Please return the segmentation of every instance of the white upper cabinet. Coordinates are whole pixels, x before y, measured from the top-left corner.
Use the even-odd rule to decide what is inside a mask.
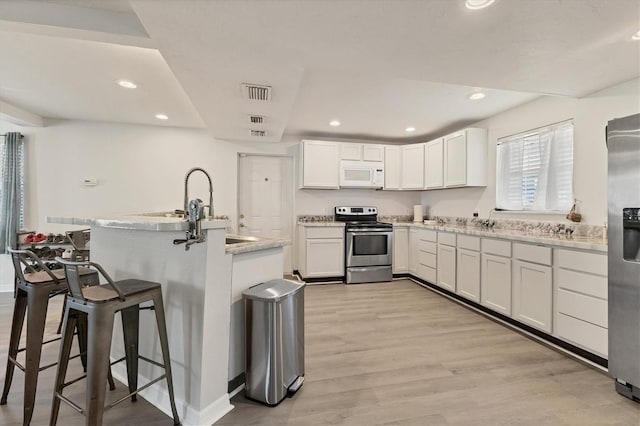
[[[340,144],[338,142],[324,141],[316,141],[304,140],[301,145],[301,155],[302,159],[301,166],[301,187],[309,188],[339,189],[339,183]]]
[[[385,158],[385,148],[383,145],[373,144],[363,144],[362,149],[362,161],[368,161],[383,162]]]
[[[362,161],[362,144],[350,143],[340,143],[340,160]]]
[[[444,183],[443,173],[444,165],[444,152],[443,147],[444,143],[442,138],[425,143],[424,154],[424,169],[425,189],[442,188]]]
[[[385,171],[385,180],[384,189],[390,189],[395,190],[400,189],[401,185],[401,146],[384,146],[385,153],[384,157]]]
[[[359,161],[373,161],[380,162],[384,161],[384,146],[376,144],[341,143],[340,144],[340,160]]]
[[[401,189],[424,189],[424,144],[413,144],[411,145],[405,145],[401,147]]]
[[[443,148],[444,154],[444,187],[481,186],[486,186],[487,182],[487,130],[478,128],[471,128],[456,132],[444,137],[444,144]]]

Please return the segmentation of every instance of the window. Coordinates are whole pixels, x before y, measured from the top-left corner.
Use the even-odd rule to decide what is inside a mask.
[[[568,211],[574,202],[573,189],[573,121],[566,121],[560,123],[500,139],[497,146],[496,189],[496,208],[501,210],[540,211]]]
[[[21,138],[18,145],[17,161],[18,159],[18,197],[17,201],[19,210],[18,227],[22,231],[25,227],[25,202],[24,198],[25,190],[25,172],[24,174],[25,156],[24,142]],[[3,184],[1,184],[5,179],[4,173],[5,161],[5,138],[0,138],[0,205],[2,204],[3,190]]]

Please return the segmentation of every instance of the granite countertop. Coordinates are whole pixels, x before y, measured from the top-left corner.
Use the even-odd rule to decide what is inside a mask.
[[[135,230],[140,230],[160,232],[183,231],[188,230],[188,222],[184,221],[181,217],[174,217],[158,216],[147,214],[131,214],[129,215],[108,215],[96,217],[46,217],[47,223],[53,223],[73,225],[90,226]],[[225,219],[215,219],[211,220],[203,220],[201,223],[203,229],[226,229],[229,225],[229,221]]]
[[[473,235],[505,239],[515,241],[550,245],[577,249],[598,251],[606,253],[608,251],[607,238],[588,236],[577,236],[565,233],[552,233],[544,231],[532,231],[521,229],[495,228],[484,228],[474,225],[468,226],[449,223],[443,225],[439,225],[435,222],[428,224],[412,222],[413,221],[396,221],[390,220],[394,227],[408,227]],[[298,224],[307,227],[343,227],[345,223],[327,220],[319,220],[317,221],[299,221]]]
[[[299,221],[298,224],[307,227],[343,227],[345,226],[345,222],[327,221]]]
[[[282,247],[291,245],[291,240],[274,238],[266,238],[260,237],[260,241],[249,241],[244,243],[228,244],[225,245],[225,253],[230,254],[239,254],[274,248]]]
[[[482,228],[475,226],[463,226],[450,224],[440,225],[428,225],[410,222],[412,223],[394,223],[394,226],[409,227],[424,229],[428,229],[488,237],[507,239],[522,242],[536,243],[578,249],[598,251],[606,253],[608,249],[607,239],[602,237],[582,236],[575,236],[568,234],[557,234],[510,229],[497,228]]]

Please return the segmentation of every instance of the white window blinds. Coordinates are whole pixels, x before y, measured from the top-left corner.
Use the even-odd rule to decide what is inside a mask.
[[[504,210],[560,211],[568,211],[574,202],[573,189],[573,121],[566,121],[557,124],[511,136],[500,140],[497,147],[496,190],[496,208]]]

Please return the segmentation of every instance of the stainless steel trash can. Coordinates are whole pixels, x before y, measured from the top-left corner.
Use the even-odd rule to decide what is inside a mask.
[[[278,405],[285,397],[293,395],[300,387],[304,380],[304,290],[305,284],[289,280],[278,279],[266,282],[247,289],[243,294],[245,303],[246,349],[246,377],[245,394],[247,398],[272,406]]]

